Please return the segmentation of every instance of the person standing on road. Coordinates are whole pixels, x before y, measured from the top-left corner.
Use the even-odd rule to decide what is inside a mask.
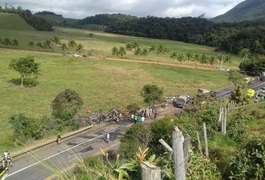
[[[110,134],[108,132],[106,135],[106,142],[109,143],[110,138]]]
[[[145,117],[143,115],[141,118],[141,122],[144,123],[145,119]]]
[[[57,139],[56,141],[58,145],[60,144],[61,140],[61,136],[62,135],[58,134]]]
[[[134,124],[138,123],[137,122],[137,120],[138,118],[136,114],[134,117]]]
[[[139,125],[141,122],[141,117],[140,114],[137,118],[137,121]]]
[[[131,116],[131,121],[134,122],[134,113],[132,113]]]
[[[2,164],[4,168],[8,165],[8,151],[7,150],[3,153],[2,158]]]

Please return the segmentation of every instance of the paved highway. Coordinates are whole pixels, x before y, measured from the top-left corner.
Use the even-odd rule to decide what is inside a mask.
[[[231,96],[231,92],[236,88],[234,87],[230,87],[228,88],[227,88],[218,92],[217,91],[216,97],[219,98],[226,98]],[[262,87],[264,87],[265,86],[265,82],[259,81],[258,81],[254,83],[247,88],[252,89],[256,91]]]
[[[55,144],[55,143],[49,146],[41,148],[19,158],[15,161],[13,166],[10,170],[6,179],[9,180],[42,180],[54,174],[54,170],[59,171],[76,163],[82,158],[95,155],[99,150],[100,148],[105,149],[112,149],[118,146],[120,138],[121,138],[125,131],[131,124],[127,121],[123,121],[118,124],[111,124],[107,126],[101,127],[97,129],[93,129],[84,134],[78,135],[71,139],[66,141],[59,145]],[[231,87],[221,91],[217,93],[217,98],[223,98],[231,96],[231,91],[235,88]],[[265,82],[258,82],[249,87],[255,90],[265,86]],[[110,132],[111,137],[111,141],[107,144],[103,138]]]
[[[125,131],[130,125],[127,121],[120,124],[112,124],[98,129],[81,135],[74,138],[70,140],[66,141],[59,145],[54,144],[51,146],[42,148],[23,157],[19,158],[15,161],[13,166],[10,170],[6,179],[9,180],[42,180],[54,174],[54,170],[60,171],[67,167],[68,167],[75,163],[80,162],[80,159],[89,156],[95,155],[100,149],[112,149],[118,146],[120,139]],[[104,138],[108,132],[110,134],[111,138],[109,143],[105,142]]]

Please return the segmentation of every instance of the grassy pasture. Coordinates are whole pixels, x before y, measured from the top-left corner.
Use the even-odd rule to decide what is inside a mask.
[[[85,104],[82,110],[84,114],[89,107],[95,110],[108,110],[114,107],[124,107],[131,103],[138,103],[143,106],[140,91],[145,84],[150,83],[156,84],[164,89],[164,96],[173,95],[195,93],[198,88],[202,87],[210,89],[219,89],[232,84],[227,79],[227,73],[223,72],[183,69],[178,68],[154,65],[138,64],[134,64],[121,62],[103,61],[96,61],[72,58],[73,57],[64,57],[58,54],[39,52],[0,49],[0,66],[1,70],[0,75],[0,110],[1,114],[0,121],[0,136],[3,137],[0,141],[0,151],[12,145],[7,143],[10,133],[10,128],[8,123],[8,119],[12,114],[23,113],[36,118],[45,115],[49,116],[51,112],[50,104],[54,97],[65,89],[70,88],[77,91],[84,100]],[[13,84],[11,80],[19,78],[19,75],[8,68],[11,59],[25,56],[34,56],[36,61],[41,63],[41,74],[39,78],[39,86],[31,88],[22,88],[18,85]]]
[[[0,29],[3,30],[15,30],[30,31],[34,31],[34,28],[26,23],[23,18],[16,14],[6,13],[0,13]]]
[[[136,41],[140,44],[141,48],[149,48],[153,45],[162,45],[170,50],[169,53],[157,55],[156,53],[151,53],[146,57],[140,56],[136,56],[131,52],[127,52],[127,55],[123,58],[151,61],[161,61],[175,63],[170,57],[171,53],[174,52],[185,55],[188,52],[202,56],[202,54],[209,56],[216,56],[221,53],[214,51],[214,48],[210,47],[197,45],[186,43],[174,41],[164,40],[160,40],[147,38],[133,37],[108,33],[91,31],[83,30],[79,29],[65,28],[60,28],[56,27],[54,32],[40,32],[20,31],[4,30],[0,28],[0,38],[6,38],[17,39],[19,43],[18,49],[21,49],[37,51],[58,51],[58,48],[50,49],[43,49],[35,46],[34,48],[29,47],[29,42],[33,41],[35,45],[39,42],[43,42],[46,40],[56,36],[60,37],[65,42],[69,40],[69,39],[73,39],[80,43],[84,44],[84,55],[91,51],[93,56],[97,56],[114,57],[111,53],[111,48],[116,47],[125,46],[128,42],[132,41]],[[235,68],[239,66],[240,58],[236,56],[232,56],[232,63],[224,66]],[[184,64],[193,64],[195,63],[189,62],[184,62]],[[88,37],[90,33],[94,33],[92,37]],[[229,54],[223,53],[225,55]]]

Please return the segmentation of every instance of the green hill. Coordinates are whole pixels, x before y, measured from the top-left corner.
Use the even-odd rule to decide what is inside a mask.
[[[33,14],[38,17],[40,17],[46,20],[53,25],[60,26],[73,26],[78,20],[70,18],[64,18],[62,15],[47,11],[44,11],[40,12]]]
[[[0,13],[0,29],[11,30],[18,30],[33,31],[34,29],[34,28],[25,22],[20,16],[16,14],[6,13]]]
[[[217,23],[226,22],[232,22],[251,21],[264,21],[265,19],[265,1],[263,0],[246,0],[236,6],[232,9],[226,13],[222,15],[216,17],[212,19],[211,20]]]

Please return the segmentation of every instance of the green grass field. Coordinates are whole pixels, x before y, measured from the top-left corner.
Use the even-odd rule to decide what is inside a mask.
[[[174,52],[185,55],[188,52],[202,56],[202,54],[215,57],[221,53],[219,52],[215,52],[214,48],[210,47],[197,45],[175,41],[163,40],[152,39],[146,38],[133,37],[108,33],[83,30],[79,29],[63,28],[59,28],[57,27],[54,32],[38,32],[22,31],[2,30],[0,27],[0,38],[4,39],[7,37],[13,39],[17,39],[19,43],[18,49],[21,49],[37,51],[58,51],[58,48],[50,49],[42,49],[38,47],[29,48],[29,42],[32,41],[36,44],[39,42],[43,42],[48,39],[50,39],[55,36],[60,37],[63,41],[67,42],[69,39],[73,39],[80,43],[84,44],[84,50],[83,54],[86,54],[91,51],[93,56],[97,56],[114,57],[111,52],[112,47],[116,47],[125,46],[128,42],[132,41],[136,41],[140,44],[141,48],[149,48],[153,45],[162,45],[170,50],[170,52],[160,55],[155,54],[157,53],[151,53],[146,57],[140,56],[136,56],[132,53],[128,51],[127,55],[123,58],[150,61],[158,61],[176,63],[170,57],[171,53]],[[232,60],[232,64],[226,64],[225,67],[233,68],[237,68],[241,60],[242,59],[236,56],[231,56]],[[195,64],[190,62],[184,62],[184,64]],[[88,37],[90,33],[94,33],[92,37]],[[217,62],[214,66],[218,66]],[[225,55],[229,54],[223,53]]]
[[[120,47],[131,41],[137,41],[143,47],[147,48],[153,45],[157,45],[161,44],[172,52],[176,52],[184,54],[188,52],[202,55],[215,56],[219,54],[213,48],[174,41],[143,38],[126,36],[108,33],[66,28],[56,28],[54,32],[42,32],[27,30],[9,30],[5,29],[0,26],[0,38],[4,38],[17,39],[19,44],[17,47],[6,47],[2,45],[0,51],[0,101],[1,105],[0,110],[1,114],[0,119],[0,137],[0,152],[6,148],[14,148],[10,140],[11,130],[8,121],[8,119],[12,114],[23,113],[36,118],[45,115],[50,117],[51,111],[50,106],[51,102],[56,95],[67,88],[70,88],[79,92],[85,103],[81,112],[84,113],[89,108],[96,110],[108,110],[114,107],[124,107],[132,103],[137,103],[143,105],[143,100],[140,95],[140,91],[145,84],[156,84],[164,89],[164,96],[195,93],[199,87],[214,90],[220,89],[232,85],[227,79],[228,72],[209,71],[192,69],[186,69],[148,64],[137,64],[121,62],[108,61],[108,58],[116,57],[111,54],[111,49],[115,46]],[[95,61],[64,56],[60,53],[55,53],[59,48],[50,49],[32,48],[28,47],[31,40],[35,43],[49,39],[57,35],[65,42],[72,39],[84,45],[84,54],[92,51],[92,56],[105,56],[107,60],[101,61]],[[18,85],[13,84],[12,81],[18,79],[19,75],[8,68],[9,64],[12,59],[27,56],[34,56],[37,62],[41,62],[41,74],[39,78],[39,86],[31,88],[22,88]],[[124,58],[132,60],[139,60],[160,62],[169,62],[173,63],[169,57],[170,53],[163,55],[157,55],[153,53],[146,57],[138,57],[128,53]],[[240,57],[232,56],[232,64],[226,65],[235,69],[240,61]],[[0,24],[4,23],[3,19],[0,13]],[[90,33],[94,33],[92,37],[88,37]]]
[[[15,30],[30,31],[34,31],[34,28],[26,23],[20,16],[16,14],[4,13],[0,13],[0,29],[3,30]]]
[[[143,105],[143,100],[140,95],[140,91],[144,85],[149,83],[156,84],[164,89],[164,96],[171,95],[194,93],[201,87],[216,90],[231,85],[227,78],[228,74],[224,72],[206,71],[201,70],[181,69],[170,67],[154,65],[136,64],[107,61],[96,61],[79,59],[48,53],[14,50],[0,49],[0,68],[2,69],[0,73],[0,101],[1,105],[0,130],[0,136],[6,138],[1,138],[0,142],[1,146],[0,151],[4,148],[12,146],[8,141],[8,138],[11,133],[8,118],[12,115],[18,113],[24,113],[33,117],[39,117],[43,115],[49,116],[51,112],[50,106],[51,102],[56,95],[67,88],[70,88],[79,92],[85,103],[81,112],[85,112],[89,108],[96,110],[108,110],[114,107],[124,107],[129,104],[136,103]],[[13,84],[11,80],[19,78],[19,74],[10,70],[8,67],[11,59],[25,56],[34,56],[36,61],[40,63],[41,73],[38,86],[31,88],[22,88],[18,85]]]

